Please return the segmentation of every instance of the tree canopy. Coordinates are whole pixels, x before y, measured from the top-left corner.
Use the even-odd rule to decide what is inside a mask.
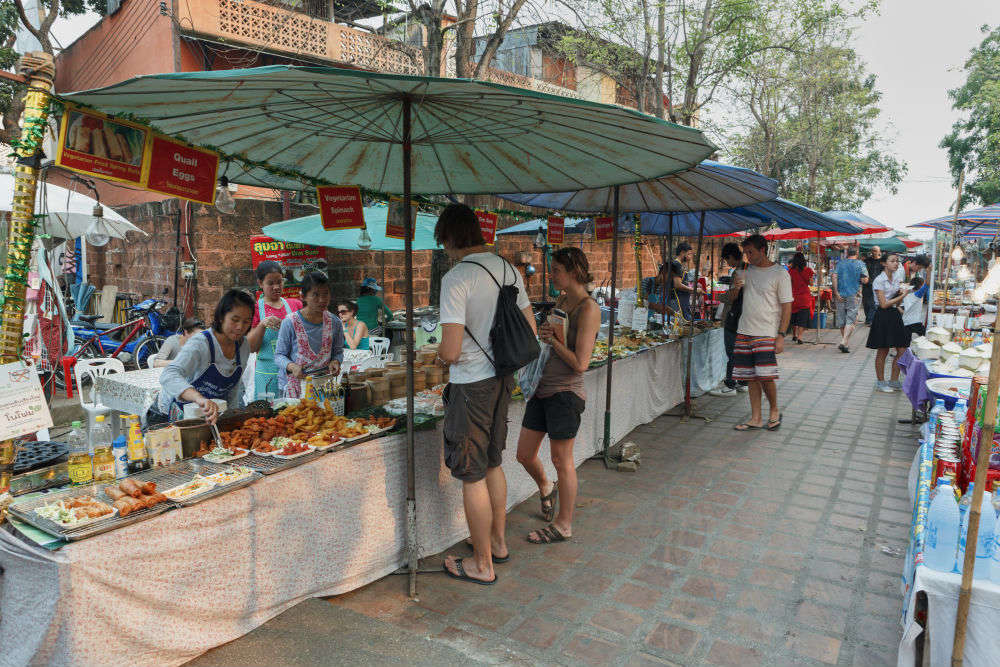
[[[963,196],[968,196],[982,205],[989,205],[1000,201],[1000,27],[992,29],[984,25],[981,29],[986,36],[972,52],[965,64],[966,80],[961,87],[948,91],[954,108],[965,116],[953,125],[952,130],[939,144],[948,151],[950,168],[956,180],[963,167],[967,170]]]

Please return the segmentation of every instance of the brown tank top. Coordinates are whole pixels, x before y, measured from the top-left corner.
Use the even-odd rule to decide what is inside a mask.
[[[553,351],[546,364],[542,377],[536,390],[536,395],[540,398],[546,398],[560,392],[570,391],[578,395],[581,399],[586,400],[586,394],[584,385],[583,374],[570,367],[565,361]],[[565,309],[567,297],[564,295],[559,298],[555,307],[566,310],[568,321],[566,344],[569,349],[575,352],[580,314],[583,304],[592,299],[588,296],[582,298],[569,310]]]

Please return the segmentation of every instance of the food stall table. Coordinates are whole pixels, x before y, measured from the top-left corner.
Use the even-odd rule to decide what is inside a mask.
[[[909,400],[914,410],[919,411],[924,410],[925,402],[931,398],[927,391],[926,384],[929,374],[925,363],[914,355],[908,348],[895,362],[901,368],[905,375],[903,381],[903,391]]]
[[[158,367],[96,377],[94,381],[94,392],[97,400],[102,404],[121,414],[134,414],[139,416],[144,426],[147,411],[156,402],[160,388],[159,379],[164,367]]]
[[[0,665],[87,665],[143,667],[180,665],[212,647],[238,638],[306,598],[346,593],[387,575],[406,563],[406,443],[404,435],[391,435],[331,453],[222,496],[51,551],[0,530]],[[615,362],[612,438],[616,443],[639,425],[648,423],[683,400],[682,341],[674,341]],[[460,485],[443,465],[440,426],[416,434],[417,527],[421,556],[439,553],[467,535]],[[607,368],[603,365],[584,374],[588,400],[574,453],[577,465],[600,450]],[[517,400],[512,403],[504,468],[508,481],[508,508],[536,493],[537,487],[513,456],[525,403]],[[695,355],[716,354],[714,340],[721,347],[721,332],[708,331],[695,340]],[[539,456],[553,475],[546,439]]]

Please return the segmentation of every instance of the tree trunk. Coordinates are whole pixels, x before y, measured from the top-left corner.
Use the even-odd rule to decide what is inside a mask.
[[[458,24],[456,28],[455,43],[455,54],[456,76],[460,78],[472,78],[474,69],[473,64],[475,46],[474,39],[475,22],[478,17],[478,0],[456,0],[456,5],[459,9]]]
[[[655,109],[657,117],[664,118],[665,114],[664,102],[663,98],[664,82],[664,65],[666,34],[665,19],[665,4],[666,0],[658,0],[657,41],[656,87],[656,92]]]
[[[693,125],[697,111],[699,86],[698,81],[705,54],[706,35],[711,31],[714,20],[713,0],[706,0],[703,12],[700,32],[694,48],[690,54],[689,65],[685,87],[684,106],[682,112],[682,122],[686,125]]]
[[[417,19],[423,26],[426,32],[425,44],[422,48],[424,63],[425,75],[429,76],[440,77],[441,73],[442,54],[444,49],[444,33],[441,23],[443,16],[443,11],[436,11],[439,3],[435,3],[435,7],[426,4],[419,6],[414,13]],[[443,10],[443,5],[439,6]]]
[[[489,37],[485,45],[484,52],[477,63],[472,74],[473,78],[482,78],[485,71],[491,64],[506,34],[515,20],[523,6],[526,4],[526,0],[514,0],[507,14],[500,19],[501,13],[497,13],[498,21],[495,30]]]

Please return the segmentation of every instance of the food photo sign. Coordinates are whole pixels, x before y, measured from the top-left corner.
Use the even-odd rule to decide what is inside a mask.
[[[385,236],[389,238],[401,239],[405,240],[405,202],[403,198],[391,197],[388,204]],[[415,226],[418,212],[417,203],[411,201],[411,231]]]
[[[314,270],[326,273],[327,265],[324,248],[297,243],[280,241],[265,235],[256,235],[251,237],[251,267],[254,271],[265,260],[277,261],[283,267],[285,282],[282,295],[286,297],[299,298],[301,282],[306,273]]]
[[[20,361],[0,366],[0,440],[6,440],[27,434],[32,434],[42,429],[51,427],[53,422],[34,366]]]
[[[116,119],[68,104],[61,120],[59,141],[56,159],[57,165],[82,173],[106,179],[144,187],[144,164],[150,133],[149,128],[129,122]]]

